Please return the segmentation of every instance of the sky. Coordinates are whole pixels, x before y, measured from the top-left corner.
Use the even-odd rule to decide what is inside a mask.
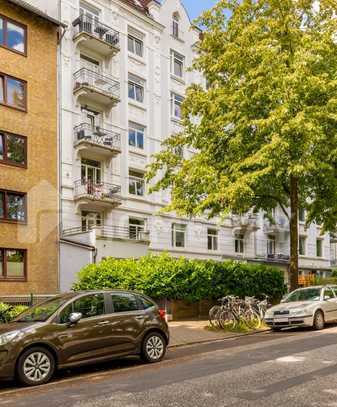
[[[197,17],[205,10],[210,8],[214,5],[216,4],[216,0],[183,0],[183,2],[186,8],[187,9],[191,19],[193,19]]]

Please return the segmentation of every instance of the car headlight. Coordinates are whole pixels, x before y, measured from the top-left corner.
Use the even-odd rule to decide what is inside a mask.
[[[14,339],[18,336],[20,335],[20,331],[13,331],[11,332],[10,332],[0,335],[0,346],[5,345]]]
[[[269,319],[273,317],[273,311],[267,311],[265,314],[264,318]]]

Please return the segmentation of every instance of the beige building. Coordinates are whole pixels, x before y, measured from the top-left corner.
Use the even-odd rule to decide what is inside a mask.
[[[57,136],[57,52],[60,29],[58,22],[19,0],[0,0],[0,7],[0,296],[30,294],[51,294],[58,291],[58,195]]]

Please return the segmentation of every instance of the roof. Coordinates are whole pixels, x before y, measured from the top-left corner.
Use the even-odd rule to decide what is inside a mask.
[[[20,7],[54,24],[58,26],[66,27],[66,25],[54,18],[45,13],[36,7],[23,0],[7,0],[7,1]]]
[[[152,0],[122,0],[123,2],[128,4],[129,5],[146,14],[149,14],[148,6],[149,4]],[[158,0],[153,0],[156,1],[158,2]]]

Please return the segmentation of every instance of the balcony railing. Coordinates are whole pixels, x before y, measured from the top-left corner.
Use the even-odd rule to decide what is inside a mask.
[[[120,46],[120,41],[119,32],[104,24],[97,19],[87,15],[82,14],[78,18],[73,21],[73,26],[78,29],[78,33],[76,35],[81,33],[85,33],[90,35],[106,43],[110,46],[117,48],[121,47]]]
[[[267,255],[267,260],[271,262],[277,262],[288,263],[290,260],[290,256],[286,254],[279,253],[275,253],[275,254],[270,253],[268,254]]]
[[[121,150],[121,138],[120,134],[111,131],[97,126],[94,129],[89,123],[82,123],[74,128],[75,144],[82,142],[89,142],[107,148]]]
[[[120,99],[120,83],[109,76],[100,74],[100,73],[92,71],[86,68],[82,68],[74,74],[75,86],[74,90],[76,90],[82,87],[87,87],[91,88],[91,92],[93,90],[106,95],[111,98]]]
[[[70,236],[88,232],[95,231],[97,237],[109,239],[114,239],[129,240],[136,241],[149,242],[149,231],[144,230],[144,228],[138,228],[135,232],[134,226],[132,225],[128,227],[122,226],[118,226],[114,225],[110,226],[102,225],[104,226],[82,227],[75,227],[63,230],[63,236]]]
[[[74,191],[75,197],[88,197],[93,200],[112,200],[116,199],[116,195],[120,193],[121,189],[120,185],[105,183],[96,183],[89,179],[82,179],[75,182],[75,189]]]

